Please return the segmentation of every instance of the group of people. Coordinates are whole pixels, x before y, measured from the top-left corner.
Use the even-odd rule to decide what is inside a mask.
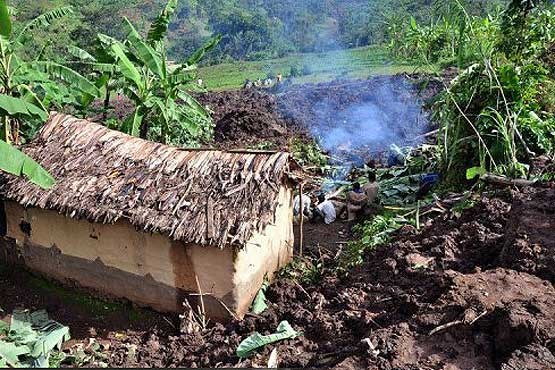
[[[270,87],[281,84],[283,80],[283,78],[282,74],[277,74],[277,75],[274,80],[274,78],[269,77],[264,80],[260,79],[260,78],[254,81],[252,81],[248,79],[246,80],[243,86],[244,89],[250,89],[254,87]]]
[[[311,197],[305,194],[297,195],[294,200],[294,205],[293,209],[295,218],[300,218],[301,212],[309,220],[315,222],[323,222],[328,225],[334,222],[339,218],[346,216],[347,221],[355,221],[360,215],[370,215],[374,213],[376,208],[376,203],[378,195],[379,185],[376,180],[376,176],[373,172],[368,175],[368,183],[362,186],[359,182],[352,183],[352,188],[347,194],[345,201],[334,199],[327,199],[324,194],[318,195],[317,205],[313,207]]]

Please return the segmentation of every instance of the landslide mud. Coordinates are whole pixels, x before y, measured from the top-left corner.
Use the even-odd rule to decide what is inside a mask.
[[[252,89],[201,94],[196,98],[211,110],[215,125],[214,146],[228,149],[233,148],[266,148],[287,150],[290,138],[297,137],[302,139],[321,138],[321,134],[332,128],[344,125],[345,130],[357,129],[356,122],[350,119],[354,108],[367,106],[380,111],[380,116],[397,141],[409,140],[426,129],[429,124],[423,115],[419,120],[421,103],[427,100],[440,90],[439,82],[419,76],[398,75],[377,77],[366,80],[354,81],[339,81],[298,86],[294,85],[276,93],[269,91]],[[359,148],[368,151],[383,149],[390,144],[387,140],[381,147]],[[406,124],[411,120],[417,119],[418,125]],[[414,109],[405,109],[412,104]],[[367,136],[375,134],[368,131]],[[389,111],[389,116],[382,112]]]
[[[328,268],[320,280],[310,283],[281,278],[266,293],[271,307],[262,314],[224,325],[214,324],[198,334],[184,335],[171,330],[154,329],[126,333],[125,341],[109,335],[110,366],[199,367],[265,367],[271,350],[277,347],[280,367],[400,369],[546,369],[553,368],[555,344],[555,289],[548,273],[555,263],[551,257],[555,229],[548,227],[555,218],[555,189],[530,189],[523,193],[502,192],[483,196],[473,208],[465,210],[459,218],[449,214],[431,221],[419,232],[409,226],[400,230],[392,243],[366,256],[365,262],[345,277],[332,273],[334,239],[315,247],[307,240],[307,251],[324,260]],[[248,359],[240,360],[234,355],[240,341],[256,331],[265,334],[272,333],[281,320],[288,320],[303,336],[267,347]],[[533,246],[535,268],[505,259],[507,248],[521,249],[523,239]],[[136,353],[129,355],[129,345],[137,346]],[[545,227],[528,227],[528,222]]]

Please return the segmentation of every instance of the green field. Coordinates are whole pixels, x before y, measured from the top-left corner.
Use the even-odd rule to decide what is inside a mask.
[[[274,75],[281,73],[287,78],[292,67],[296,67],[299,71],[303,71],[304,66],[309,66],[311,74],[294,78],[294,83],[324,82],[338,78],[355,79],[366,78],[373,75],[384,75],[415,71],[414,66],[390,61],[385,48],[373,46],[342,51],[335,51],[324,53],[298,54],[278,59],[259,61],[240,62],[228,63],[199,68],[199,75],[203,80],[208,90],[222,90],[237,89],[242,87],[246,79],[255,80],[259,78],[264,79],[270,73]]]

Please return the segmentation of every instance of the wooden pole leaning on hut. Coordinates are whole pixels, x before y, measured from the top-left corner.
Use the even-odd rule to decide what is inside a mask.
[[[302,195],[303,197],[303,184],[304,183],[300,182],[299,186],[299,190],[300,222],[299,244],[299,254],[301,258],[303,255],[303,247],[304,237],[303,233],[304,215],[304,209]]]

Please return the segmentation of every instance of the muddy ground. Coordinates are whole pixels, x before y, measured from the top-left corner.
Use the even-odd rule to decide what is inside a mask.
[[[65,346],[66,353],[75,354],[78,348],[84,349],[85,355],[65,365],[164,367],[249,367],[266,366],[271,350],[277,348],[279,366],[352,369],[505,369],[555,369],[555,184],[541,188],[496,190],[482,195],[472,207],[459,213],[449,212],[424,222],[420,231],[408,226],[397,232],[392,242],[366,255],[363,265],[352,270],[348,276],[338,275],[335,269],[341,249],[353,237],[350,224],[338,222],[329,227],[309,224],[304,229],[304,255],[316,268],[301,270],[302,261],[285,270],[267,292],[270,308],[260,316],[249,315],[242,321],[234,321],[225,325],[213,323],[197,334],[180,334],[178,318],[158,314],[123,303],[105,302],[65,289],[24,272],[0,269],[1,318],[6,319],[13,308],[46,309],[53,318],[69,326],[74,339]],[[275,96],[255,91],[230,92],[204,95],[202,102],[215,108],[216,132],[215,144],[222,147],[271,146],[284,149],[292,136],[310,138],[310,122],[316,122],[305,92],[291,91],[289,95]],[[271,334],[282,320],[287,320],[303,336],[268,346],[249,359],[241,360],[234,355],[238,344],[255,331]],[[312,90],[349,101],[368,98],[347,96],[353,88],[334,84]],[[356,82],[369,91],[381,80]],[[289,118],[280,105],[283,99],[291,99],[287,106],[294,114]]]
[[[47,308],[53,317],[69,325],[76,339],[67,346],[66,351],[80,342],[86,346],[92,337],[103,344],[99,357],[87,364],[99,365],[98,358],[112,366],[171,367],[248,367],[265,366],[271,350],[277,347],[280,367],[320,367],[388,369],[555,369],[555,185],[550,188],[533,188],[522,191],[500,190],[483,195],[472,208],[464,210],[458,218],[450,212],[426,222],[420,232],[408,226],[400,230],[391,243],[366,256],[364,264],[342,277],[333,272],[338,250],[351,237],[349,224],[336,223],[328,235],[318,232],[320,227],[309,224],[305,231],[305,253],[321,262],[319,273],[309,275],[310,281],[302,280],[297,271],[289,271],[271,286],[267,294],[271,306],[266,312],[224,325],[212,324],[205,331],[190,335],[179,334],[175,319],[121,306],[117,309],[107,308],[110,319],[97,319],[88,312],[80,312],[77,305],[58,302],[60,292],[53,291],[47,296],[35,286],[30,286],[22,272],[11,274],[3,270],[0,280],[0,291],[4,292],[2,307],[7,311],[16,306]],[[249,359],[240,361],[235,355],[237,344],[255,331],[270,334],[283,319],[304,334],[299,338],[268,346]],[[138,318],[129,312],[143,312]]]

